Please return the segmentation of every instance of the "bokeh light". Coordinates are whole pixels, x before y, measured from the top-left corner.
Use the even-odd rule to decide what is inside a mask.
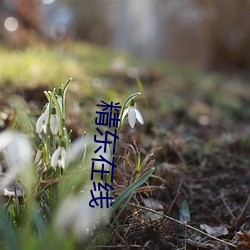
[[[13,32],[17,30],[19,25],[18,22],[18,20],[14,17],[9,17],[5,19],[4,24],[5,29],[10,32]]]
[[[46,5],[50,5],[50,4],[54,3],[55,0],[42,0],[42,2],[41,0],[42,4]]]

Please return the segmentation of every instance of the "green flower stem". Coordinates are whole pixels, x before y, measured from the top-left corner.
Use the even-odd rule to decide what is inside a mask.
[[[56,149],[56,135],[52,135],[52,147],[53,153]]]
[[[122,118],[125,108],[129,102],[142,93],[138,92],[135,92],[137,93],[132,94],[126,98],[122,106],[121,111],[119,115],[119,118],[120,120],[118,124],[117,132],[117,136],[119,136],[120,132],[120,130],[122,122]],[[106,179],[107,179],[108,184],[112,185],[111,181],[111,177],[110,174],[109,174]],[[117,146],[117,141],[119,140],[116,140],[115,147],[115,152],[114,156],[116,156]]]
[[[71,139],[70,141],[70,136],[66,128],[67,127],[63,127],[63,136],[65,143],[65,149],[68,149],[70,145]]]
[[[58,112],[59,112],[59,125],[60,123],[59,128],[59,136],[62,136],[63,134],[63,129],[64,125],[63,127],[64,120],[62,116],[62,111],[60,106],[54,93],[50,91],[48,92],[56,107]]]
[[[63,86],[62,93],[62,120],[63,118],[62,124],[63,128],[65,126],[64,122],[65,124],[65,107],[66,97],[66,93],[68,86],[72,79],[73,78],[70,78],[67,83]]]
[[[50,149],[51,151],[50,144],[50,137],[48,132],[50,128],[50,117],[52,110],[52,103],[49,93],[46,91],[44,92],[49,102],[48,104],[49,106],[49,114],[47,126],[46,130],[47,132],[45,134],[45,144],[44,142],[45,150],[46,160],[46,164],[49,164],[50,160]]]

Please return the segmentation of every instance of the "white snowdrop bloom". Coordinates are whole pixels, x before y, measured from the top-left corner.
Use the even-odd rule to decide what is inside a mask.
[[[65,146],[60,145],[59,146],[54,152],[52,155],[51,160],[51,165],[53,168],[57,168],[55,167],[58,166],[63,169],[64,169],[66,164],[67,158],[67,153],[64,147]]]
[[[110,211],[106,208],[102,208],[98,207],[93,208],[89,206],[89,202],[92,198],[90,191],[90,188],[84,188],[84,190],[81,194],[77,195],[70,195],[64,200],[62,204],[59,208],[56,214],[55,219],[55,223],[56,229],[62,232],[67,233],[72,233],[77,239],[81,240],[85,240],[91,237],[91,233],[98,224],[103,223],[108,220]]]
[[[49,105],[48,103],[45,109],[41,115],[38,119],[36,125],[36,131],[37,133],[41,133],[43,131],[45,134],[47,131],[47,127],[49,116]]]
[[[130,102],[130,106],[124,110],[123,117],[122,115],[122,120],[124,119],[127,114],[128,114],[128,120],[131,127],[134,128],[136,121],[137,120],[142,124],[144,124],[144,120],[141,113],[140,112],[135,106],[135,104],[133,98]]]
[[[10,131],[10,129],[0,133],[0,152],[3,156],[7,165],[7,172],[4,179],[1,182],[1,188],[5,186],[14,179],[20,176],[28,187],[32,182],[33,175],[32,166],[32,159],[33,155],[31,143],[25,135],[17,132]]]
[[[58,113],[55,107],[53,107],[52,110],[50,118],[50,129],[52,134],[54,135],[58,134],[60,124],[59,117]]]

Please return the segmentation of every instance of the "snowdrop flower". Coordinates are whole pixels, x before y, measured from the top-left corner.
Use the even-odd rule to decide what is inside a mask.
[[[53,107],[51,112],[50,121],[50,129],[52,134],[54,135],[58,134],[60,122],[59,121],[58,113],[55,107]]]
[[[135,106],[134,100],[133,98],[130,102],[130,106],[124,110],[123,117],[122,115],[122,120],[124,119],[127,114],[128,114],[128,120],[131,127],[134,128],[136,120],[136,119],[142,124],[144,124],[144,120],[141,113],[140,112]]]
[[[71,233],[78,239],[84,241],[91,237],[92,232],[98,223],[103,223],[108,220],[110,211],[106,208],[102,208],[98,207],[92,208],[89,205],[89,201],[91,200],[90,185],[89,187],[85,187],[81,194],[77,195],[69,195],[63,202],[59,208],[56,214],[54,224],[61,232],[67,233]]]
[[[49,104],[47,104],[44,109],[42,114],[41,115],[38,119],[36,125],[36,132],[39,133],[43,131],[45,134],[47,131],[47,126],[49,118]]]
[[[32,148],[30,142],[27,137],[23,134],[15,132],[8,130],[0,133],[0,152],[2,152],[6,163],[8,168],[7,172],[3,180],[1,178],[1,188],[6,186],[16,178],[21,177],[27,186],[30,186],[33,180],[32,163],[32,155],[33,157]]]
[[[67,153],[64,147],[63,143],[62,142],[54,152],[52,155],[51,160],[51,165],[55,170],[56,166],[58,166],[63,169],[64,169],[66,164],[67,158]]]

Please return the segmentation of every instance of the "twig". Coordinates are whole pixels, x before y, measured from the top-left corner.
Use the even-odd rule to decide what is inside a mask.
[[[152,209],[139,205],[134,204],[134,203],[127,204],[131,206],[132,206],[149,211],[162,216],[170,220],[187,227],[188,228],[198,232],[212,239],[220,242],[229,246],[233,248],[237,248],[237,246],[233,244],[220,239],[210,235],[200,230],[189,225],[185,222],[182,222],[172,218],[172,217],[165,215]]]
[[[220,197],[221,195],[221,199],[224,205],[233,219],[234,222],[236,219],[236,218],[233,213],[229,206],[228,206],[224,196],[224,192],[222,190]]]
[[[59,183],[60,178],[57,178],[53,180],[49,180],[50,182],[46,184],[47,183],[44,183],[45,185],[41,190],[34,195],[35,198],[38,198],[42,193],[43,192],[47,189],[53,186],[53,184],[58,183]],[[42,183],[40,181],[38,188]]]
[[[95,246],[91,246],[88,248],[92,249],[99,248],[97,249],[102,248],[114,248],[114,249],[127,247],[127,245],[119,245],[111,246],[101,245],[97,245]],[[139,245],[129,245],[129,247],[137,248],[141,248],[143,246]]]
[[[185,250],[187,249],[187,222],[184,222],[185,230],[185,234],[184,247]]]
[[[246,202],[244,207],[241,212],[237,217],[237,219],[236,217],[234,221],[233,221],[235,226],[237,226],[238,222],[239,223],[247,209],[249,205],[250,201],[250,194],[249,194]]]
[[[178,196],[179,195],[182,184],[182,179],[181,179],[179,184],[178,189],[174,198],[166,214],[169,214],[171,212],[172,208],[175,203]]]

